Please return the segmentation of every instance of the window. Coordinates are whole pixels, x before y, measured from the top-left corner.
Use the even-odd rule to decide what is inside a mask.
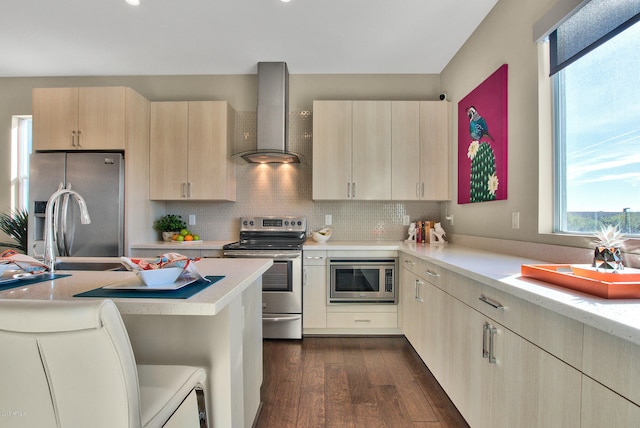
[[[584,7],[588,16],[580,18],[591,22],[587,36],[594,34],[594,27],[603,27],[605,35],[586,42],[568,54],[564,52],[566,46],[582,36],[572,31],[576,24],[566,20],[551,36],[551,63],[555,121],[554,125],[555,185],[554,232],[591,233],[608,224],[619,225],[624,233],[640,235],[640,119],[640,24],[638,20],[638,1],[632,2],[632,19],[623,18],[624,25],[615,25],[613,30],[609,29],[610,24],[602,16],[602,9],[617,8],[618,2],[607,0],[593,0]],[[588,27],[581,23],[580,28]]]
[[[11,150],[11,211],[27,210],[28,201],[29,173],[29,156],[31,153],[31,139],[32,121],[31,116],[13,116],[12,121]]]

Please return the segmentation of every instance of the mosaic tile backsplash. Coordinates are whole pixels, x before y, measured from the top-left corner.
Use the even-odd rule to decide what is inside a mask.
[[[240,216],[285,215],[299,215],[307,217],[309,232],[324,227],[325,215],[332,214],[333,240],[401,240],[406,238],[408,226],[402,226],[403,215],[409,215],[412,222],[423,219],[440,220],[440,202],[358,201],[312,201],[312,113],[307,111],[289,113],[289,150],[302,154],[307,164],[249,164],[236,166],[237,196],[236,202],[166,202],[166,212],[181,215],[186,222],[190,214],[196,215],[196,226],[188,226],[206,240],[234,240],[238,238]],[[256,147],[256,112],[236,112],[236,152],[248,150]]]

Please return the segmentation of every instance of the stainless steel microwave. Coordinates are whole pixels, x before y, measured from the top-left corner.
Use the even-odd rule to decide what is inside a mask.
[[[329,276],[329,303],[397,303],[397,287],[396,283],[397,259],[393,258],[383,259],[330,259],[328,264]]]

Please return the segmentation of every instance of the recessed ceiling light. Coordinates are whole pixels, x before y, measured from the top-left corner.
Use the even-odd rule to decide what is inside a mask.
[[[280,0],[281,2],[286,3],[290,2],[292,0]]]
[[[134,6],[139,6],[140,4],[140,0],[125,0],[127,4]]]

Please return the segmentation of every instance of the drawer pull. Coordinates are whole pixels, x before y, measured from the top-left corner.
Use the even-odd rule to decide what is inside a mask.
[[[357,319],[353,321],[356,323],[369,323],[372,321],[369,319]]]
[[[496,309],[504,309],[504,306],[500,303],[483,295],[479,296],[479,300]]]
[[[434,277],[438,277],[441,275],[428,269],[424,272],[428,275]]]
[[[410,265],[415,265],[415,262],[408,260],[404,260],[404,263]]]
[[[485,358],[489,358],[489,347],[487,346],[488,340],[488,334],[491,327],[487,322],[483,326],[482,350],[482,357]]]
[[[488,358],[490,364],[495,364],[497,360],[496,359],[494,352],[494,338],[497,332],[497,330],[494,326],[489,329],[489,354]]]

